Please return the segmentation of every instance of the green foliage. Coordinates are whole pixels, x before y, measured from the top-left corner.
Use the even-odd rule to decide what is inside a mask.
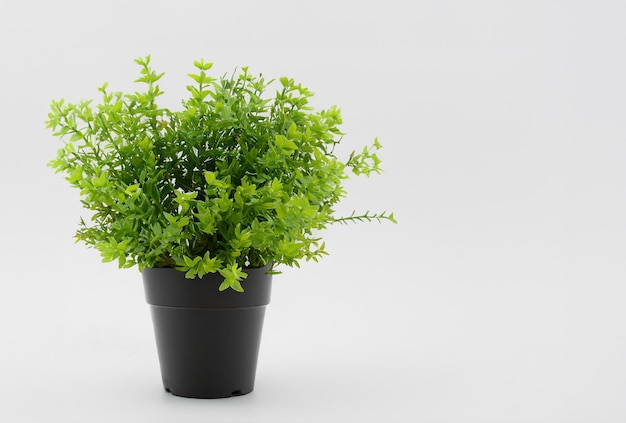
[[[260,267],[270,263],[297,266],[300,259],[315,260],[326,254],[325,245],[317,234],[330,224],[385,219],[395,222],[393,214],[380,213],[334,217],[334,207],[345,194],[342,182],[347,176],[346,170],[367,175],[381,171],[376,151],[382,147],[377,140],[342,163],[333,153],[343,134],[339,129],[341,117],[338,107],[315,111],[308,104],[312,92],[283,76],[273,98],[264,95],[273,82],[250,74],[247,67],[229,77],[213,78],[206,73],[213,64],[202,61],[193,62],[197,71],[189,76],[194,83],[187,88],[191,96],[182,103],[182,111],[172,111],[158,106],[156,100],[162,93],[157,83],[163,75],[153,71],[149,56],[135,60],[141,69],[139,80],[146,89],[133,93],[111,92],[105,83],[100,89],[102,103],[53,101],[46,125],[65,142],[50,165],[57,171],[64,173],[70,185],[79,189],[83,206],[92,212],[90,224],[82,220],[75,238],[100,250],[104,261],[118,261],[120,267],[174,267],[192,278],[218,272],[225,278],[220,290],[231,288],[241,292],[246,267]]]

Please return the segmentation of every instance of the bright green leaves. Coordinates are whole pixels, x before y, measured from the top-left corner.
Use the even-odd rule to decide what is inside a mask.
[[[67,178],[71,185],[75,185],[79,183],[83,178],[83,171],[81,166],[79,166],[69,171],[69,175]]]
[[[210,186],[221,189],[228,189],[232,187],[232,186],[228,181],[227,179],[223,180],[221,179],[217,179],[216,172],[206,171],[204,172],[203,172],[206,183]]]
[[[189,95],[178,112],[160,108],[155,101],[162,93],[157,84],[164,74],[154,72],[148,56],[136,60],[140,68],[139,82],[144,90],[128,93],[109,91],[106,82],[98,89],[102,97],[100,104],[84,101],[72,103],[61,100],[51,102],[46,126],[65,141],[50,164],[57,172],[62,172],[70,184],[80,190],[82,203],[92,216],[88,224],[82,220],[76,238],[100,250],[104,261],[117,261],[121,267],[174,267],[191,279],[217,272],[225,279],[219,288],[241,291],[246,267],[261,267],[267,264],[297,266],[301,260],[317,260],[327,253],[319,232],[334,223],[379,220],[395,221],[393,214],[367,212],[339,218],[334,216],[334,207],[345,195],[343,184],[349,167],[355,175],[381,172],[377,151],[382,147],[377,139],[344,162],[332,153],[342,139],[340,110],[335,106],[317,112],[308,104],[313,92],[285,76],[272,82],[249,72],[248,68],[217,79],[209,75],[213,63],[200,60],[194,62],[195,71],[190,74]],[[268,90],[273,83],[278,88]]]
[[[136,264],[134,260],[128,260],[126,256],[132,240],[125,239],[119,242],[113,239],[109,239],[101,242],[99,248],[103,262],[110,262],[118,259],[118,264],[120,268],[126,268],[134,266]]]
[[[151,228],[154,235],[154,238],[158,240],[163,234],[163,232],[161,224],[159,222],[155,222],[152,226]]]
[[[287,136],[291,139],[302,140],[303,136],[303,134],[302,133],[298,131],[298,129],[297,125],[293,122],[292,122],[287,131]]]
[[[211,85],[215,79],[215,78],[209,76],[205,73],[212,67],[213,63],[207,62],[203,60],[194,60],[194,65],[200,72],[196,74],[191,73],[187,75],[194,80],[197,85],[191,85],[187,86],[187,90],[191,93],[192,97],[188,103],[191,106],[197,106],[201,107],[205,105],[204,100],[212,93],[211,89]]]
[[[207,184],[212,185],[213,185],[216,183],[217,179],[215,172],[206,171],[203,173]]]
[[[149,137],[145,136],[141,141],[139,141],[137,145],[139,146],[141,150],[146,151],[148,151],[152,149],[153,147],[153,145]]]
[[[234,258],[240,257],[246,248],[250,247],[252,244],[251,236],[252,234],[250,229],[241,230],[241,224],[238,224],[235,228],[233,235],[228,242],[231,257]]]
[[[217,228],[217,224],[219,220],[219,214],[214,213],[212,208],[209,207],[205,204],[199,204],[197,210],[198,210],[194,217],[197,221],[197,227],[203,234],[202,236],[208,235],[212,235],[216,232]]]
[[[165,73],[157,74],[150,68],[150,64],[151,56],[149,55],[143,58],[138,58],[134,60],[141,68],[141,77],[135,80],[135,82],[142,82],[146,83],[150,85],[159,80]]]
[[[395,218],[394,213],[380,212],[382,213],[372,213],[368,211],[363,214],[357,215],[355,211],[349,216],[335,218],[333,222],[344,224],[358,222],[367,222],[387,220],[395,224],[399,223]]]
[[[102,187],[107,183],[108,177],[108,176],[107,172],[101,172],[98,176],[94,176],[91,181],[94,188],[100,188]]]
[[[140,70],[141,76],[134,81],[144,83],[149,87],[146,93],[136,93],[125,96],[132,102],[150,104],[154,110],[154,102],[155,98],[163,94],[156,82],[163,77],[164,73],[157,74],[150,66],[151,57],[148,55],[147,57],[135,59],[135,62],[140,65],[141,71]],[[113,111],[117,109],[120,113],[123,106],[118,106],[116,102],[111,109]]]
[[[169,224],[167,230],[176,234],[180,233],[183,228],[190,223],[189,217],[185,216],[174,216],[168,213],[164,213],[164,217],[165,216]]]
[[[176,197],[174,201],[179,205],[180,211],[181,214],[185,214],[190,209],[193,200],[197,198],[199,192],[193,192],[187,193],[178,191],[174,191]]]
[[[140,184],[136,183],[138,184],[133,184],[126,187],[124,191],[125,193],[126,194],[130,196],[134,195],[136,193],[140,186]]]
[[[290,154],[298,148],[297,144],[283,135],[275,135],[275,144],[279,152],[283,154]]]
[[[212,62],[205,62],[204,58],[199,60],[195,60],[194,62],[194,66],[199,69],[203,71],[206,71],[212,68],[213,64]]]
[[[207,274],[218,272],[221,268],[221,261],[216,257],[211,257],[208,251],[202,256],[197,256],[193,258],[186,256],[175,260],[175,268],[180,271],[185,272],[185,276],[188,278],[202,277]]]
[[[376,138],[372,146],[365,146],[360,153],[352,152],[349,159],[346,164],[351,167],[354,174],[358,175],[362,174],[369,176],[372,172],[381,174],[382,170],[379,166],[381,161],[374,152],[381,149],[382,147],[377,138]]]
[[[294,196],[276,208],[276,214],[277,218],[288,226],[301,225],[305,222],[307,226],[312,226],[315,217],[319,210],[318,206],[311,203],[305,194],[299,194]]]
[[[238,292],[243,292],[243,289],[241,285],[241,280],[247,277],[247,273],[243,272],[242,268],[235,263],[231,263],[230,265],[219,270],[219,273],[224,277],[224,281],[222,283],[219,287],[220,292],[230,288]]]

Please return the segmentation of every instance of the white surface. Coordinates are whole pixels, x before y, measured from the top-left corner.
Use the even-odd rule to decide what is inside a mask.
[[[0,418],[12,422],[134,422],[138,421],[303,422],[385,421],[456,422],[626,422],[626,265],[626,118],[626,3],[618,1],[319,1],[312,2],[266,1],[4,1],[0,5],[0,171],[2,257]],[[183,94],[193,59],[213,60],[218,74],[243,65],[269,76],[292,76],[315,91],[317,106],[339,105],[344,113],[346,151],[379,136],[385,148],[381,154],[386,173],[368,183],[350,180],[351,195],[342,207],[394,210],[401,224],[336,227],[326,234],[331,257],[276,278],[273,300],[268,310],[255,392],[247,396],[213,402],[175,398],[162,392],[149,314],[138,273],[100,264],[98,255],[71,240],[80,211],[77,195],[45,166],[60,144],[42,127],[51,98],[74,100],[96,96],[96,87],[106,80],[117,89],[130,89],[137,70],[131,59],[150,53],[157,69],[167,73],[162,85],[173,107]]]

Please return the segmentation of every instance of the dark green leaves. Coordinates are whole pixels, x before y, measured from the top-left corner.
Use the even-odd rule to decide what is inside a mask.
[[[250,73],[247,67],[229,77],[214,78],[208,74],[213,64],[202,60],[195,61],[188,88],[190,95],[179,112],[158,107],[156,100],[162,93],[156,83],[164,76],[151,68],[149,56],[135,60],[141,69],[137,81],[143,89],[133,93],[110,92],[106,83],[99,88],[101,103],[94,106],[90,100],[73,103],[60,100],[51,103],[46,126],[65,142],[49,165],[64,174],[70,185],[80,190],[82,204],[90,211],[91,221],[82,220],[76,238],[100,250],[104,261],[117,261],[121,267],[174,267],[191,278],[217,272],[225,279],[219,288],[241,291],[246,267],[260,267],[273,262],[272,273],[277,265],[298,266],[301,260],[317,260],[326,254],[325,245],[318,234],[330,224],[378,220],[395,221],[393,214],[367,212],[344,217],[334,217],[334,206],[346,195],[342,183],[349,168],[356,174],[380,173],[379,140],[353,154],[344,163],[332,153],[342,138],[340,110],[334,107],[316,112],[309,105],[311,91],[286,76],[278,79],[274,97],[266,95],[271,82]]]

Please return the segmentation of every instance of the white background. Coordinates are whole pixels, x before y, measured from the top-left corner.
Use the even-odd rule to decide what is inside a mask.
[[[9,422],[346,422],[626,422],[626,3],[622,1],[343,1],[69,1],[0,0],[0,242],[2,265],[0,304],[0,419]],[[98,253],[72,241],[81,210],[77,194],[45,165],[61,144],[43,127],[50,100],[94,98],[102,81],[119,90],[133,89],[138,70],[132,59],[148,54],[164,76],[165,103],[176,108],[195,58],[215,62],[215,76],[244,65],[269,77],[291,76],[316,92],[315,106],[338,105],[344,113],[345,152],[381,138],[384,175],[349,181],[350,194],[341,210],[394,210],[401,224],[368,224],[333,228],[325,234],[331,257],[276,276],[272,303],[268,308],[255,391],[247,396],[222,400],[192,400],[170,396],[162,390],[151,323],[138,272],[100,263]]]

